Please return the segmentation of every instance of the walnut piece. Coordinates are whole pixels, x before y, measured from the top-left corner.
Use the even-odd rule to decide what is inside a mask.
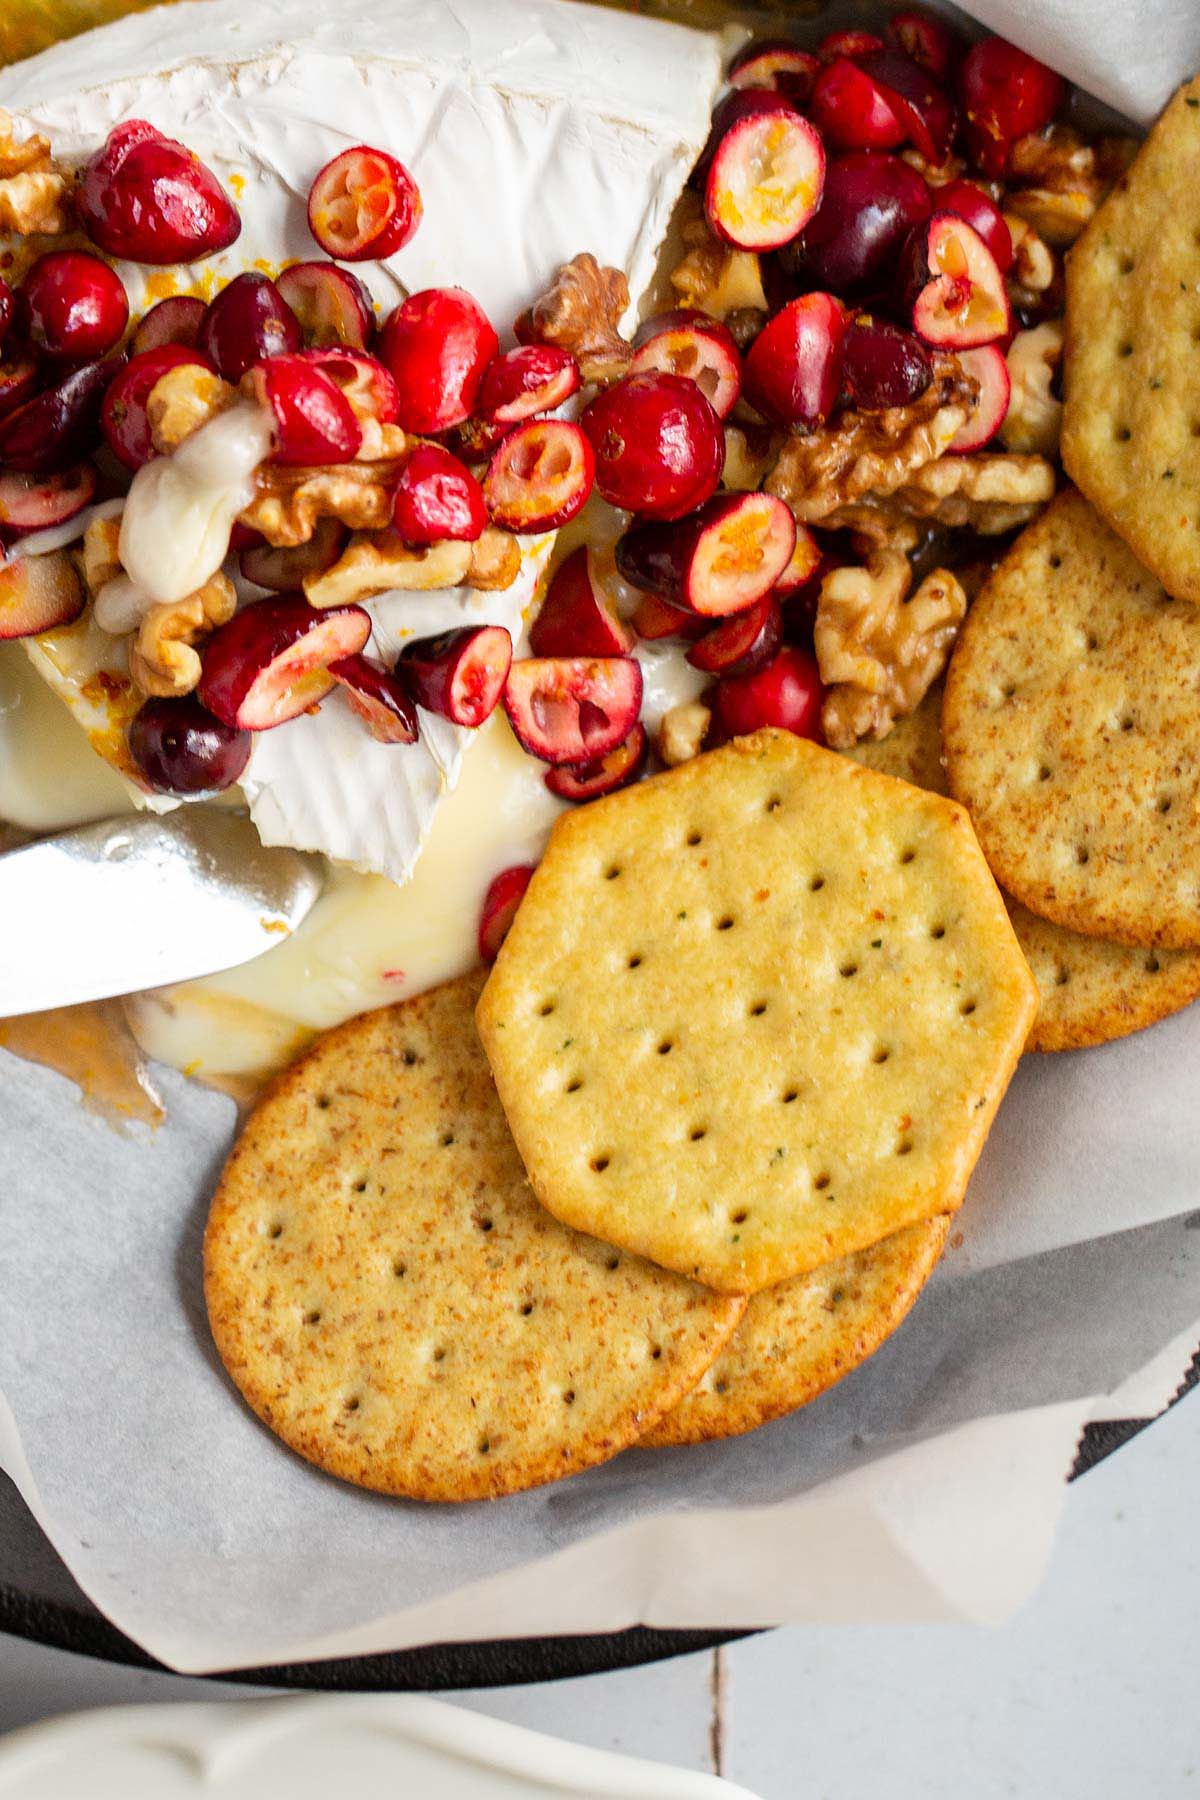
[[[1062,319],[1057,319],[1016,334],[1006,355],[1011,385],[1009,408],[999,433],[1006,447],[1013,452],[1051,456],[1057,453],[1061,429],[1062,403],[1053,393],[1053,382],[1064,354],[1064,328]]]
[[[218,573],[199,589],[179,602],[153,605],[144,615],[129,657],[130,674],[136,686],[147,696],[176,697],[193,691],[201,677],[201,658],[194,646],[203,637],[232,618],[238,601],[230,580]]]
[[[1034,309],[1051,288],[1057,278],[1058,270],[1054,252],[1028,221],[1015,213],[1006,213],[1004,217],[1012,239],[1013,261],[1005,282],[1013,306],[1019,309]]]
[[[663,763],[669,767],[677,767],[700,754],[712,717],[711,710],[698,699],[676,705],[664,713],[656,737],[656,748]]]
[[[169,454],[203,426],[238,402],[238,390],[215,373],[199,364],[180,364],[164,373],[151,389],[146,402],[146,412],[154,448],[160,454]]]
[[[501,590],[510,587],[520,574],[522,563],[520,544],[515,536],[495,526],[488,526],[477,540],[470,545],[470,558],[465,579],[466,584],[479,591]]]
[[[105,518],[93,518],[85,530],[77,560],[77,564],[89,597],[94,599],[102,587],[121,573],[119,546],[121,521],[119,517]]]
[[[334,518],[353,530],[382,530],[391,523],[393,492],[400,473],[400,462],[363,464],[345,464],[326,468],[292,467],[270,464],[261,465],[255,476],[255,497],[240,515],[240,523],[261,533],[273,547],[293,547],[310,541],[319,519]]]
[[[825,739],[830,748],[846,749],[863,737],[884,738],[898,718],[913,712],[943,670],[967,607],[966,597],[955,576],[943,568],[932,571],[910,597],[912,575],[907,559],[897,551],[883,550],[872,555],[865,568],[843,567],[831,571],[822,582],[814,632],[816,655],[826,691],[822,716]]]
[[[1026,522],[1055,495],[1057,480],[1054,465],[1042,456],[982,452],[976,455],[948,456],[917,471],[896,495],[904,511],[954,527],[969,526],[981,535],[994,535]]]
[[[914,148],[909,147],[901,151],[901,158],[919,173],[931,187],[942,186],[959,179],[965,174],[966,163],[949,151],[940,163],[933,163]]]
[[[725,458],[721,479],[722,487],[732,491],[752,491],[759,488],[775,460],[776,441],[770,431],[760,427],[727,424],[724,428]]]
[[[354,460],[360,463],[373,464],[407,457],[416,442],[398,424],[382,422],[372,415],[357,414],[361,435],[360,447]]]
[[[561,266],[549,288],[517,322],[517,337],[522,341],[532,340],[564,349],[577,359],[584,382],[610,383],[625,372],[633,354],[632,345],[620,335],[619,325],[630,304],[628,282],[622,270],[601,265],[592,254],[584,252]]]
[[[891,506],[887,501],[872,503],[870,499],[838,509],[838,529],[850,530],[855,552],[865,558],[875,551],[887,548],[909,556],[918,546],[925,534],[916,519]]]
[[[1017,138],[1010,151],[1008,177],[1010,188],[1005,197],[1005,210],[1024,218],[1046,242],[1059,248],[1069,246],[1078,238],[1112,185],[1120,178],[1137,147],[1132,139],[1112,138],[1088,143],[1070,126],[1056,122],[1042,132]]]
[[[49,141],[38,133],[19,142],[14,138],[11,116],[0,109],[0,230],[22,236],[39,234],[59,235],[70,229],[69,178],[53,163]]]
[[[720,241],[710,229],[699,197],[686,192],[680,203],[680,236],[686,252],[669,276],[680,305],[697,308],[723,321],[736,312],[752,311],[765,316],[769,309],[763,285],[759,258],[754,252],[738,251]]]
[[[806,436],[790,435],[765,487],[788,502],[798,520],[806,523],[825,522],[834,512],[867,495],[888,495],[904,485],[917,470],[939,458],[969,416],[979,390],[976,381],[965,373],[955,356],[935,356],[933,377],[925,393],[910,405],[873,411],[848,410]]]
[[[466,584],[473,546],[465,542],[446,540],[423,548],[412,548],[393,530],[389,528],[369,534],[355,534],[340,559],[323,573],[307,578],[303,585],[308,600],[314,607],[325,608],[355,603],[376,594],[393,590],[416,591],[452,588]]]

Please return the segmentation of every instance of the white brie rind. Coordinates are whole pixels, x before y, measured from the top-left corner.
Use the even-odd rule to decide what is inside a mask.
[[[244,224],[231,249],[190,268],[158,272],[120,264],[135,314],[166,291],[212,292],[243,269],[318,258],[304,210],[316,170],[341,150],[364,141],[389,151],[410,166],[422,191],[425,218],[411,244],[385,264],[356,264],[383,312],[411,289],[451,283],[472,291],[504,335],[561,262],[584,249],[627,272],[634,303],[646,288],[674,205],[705,138],[722,69],[717,35],[565,0],[194,0],[105,26],[0,72],[0,101],[21,127],[48,132],[56,154],[76,163],[91,155],[118,121],[142,116],[195,151],[230,188]],[[318,711],[258,739],[246,780],[253,815],[265,840],[315,849],[402,881],[411,872],[444,788],[454,784],[470,734],[422,716],[423,741],[414,747],[379,746],[336,694]],[[369,607],[385,634],[432,631],[474,620],[520,626],[549,544],[530,545],[520,582],[506,594],[386,595]],[[34,662],[78,713],[81,683],[33,650]]]

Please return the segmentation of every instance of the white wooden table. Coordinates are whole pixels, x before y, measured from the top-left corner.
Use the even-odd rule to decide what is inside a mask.
[[[465,1706],[579,1741],[727,1775],[769,1800],[1071,1800],[1193,1800],[1200,1795],[1200,1534],[1196,1529],[1200,1476],[1200,1400],[1194,1396],[1073,1487],[1049,1577],[1034,1603],[1001,1632],[948,1627],[798,1628],[775,1632],[718,1652],[610,1675],[534,1687],[474,1691],[456,1697]],[[248,1690],[113,1667],[0,1637],[0,1731],[79,1706],[247,1695]]]

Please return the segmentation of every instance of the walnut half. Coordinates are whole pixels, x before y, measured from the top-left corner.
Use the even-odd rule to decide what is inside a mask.
[[[907,559],[897,551],[883,550],[872,556],[864,568],[845,567],[832,570],[822,582],[813,637],[822,680],[827,688],[822,715],[825,740],[831,748],[846,749],[862,738],[883,738],[898,718],[913,712],[944,668],[968,604],[957,578],[944,568],[932,571],[910,597],[912,574]]]
[[[237,603],[235,590],[225,575],[217,574],[198,590],[178,602],[153,605],[143,618],[129,660],[131,678],[142,693],[157,697],[176,697],[193,691],[201,678],[201,658],[194,646],[203,637],[233,617]]]
[[[629,284],[622,270],[601,265],[592,254],[584,252],[560,266],[551,285],[517,321],[516,331],[520,342],[536,341],[565,350],[577,359],[584,382],[610,383],[625,373],[633,355],[632,345],[620,334],[619,325],[630,304]]]
[[[18,143],[14,135],[11,117],[0,109],[0,230],[22,236],[63,234],[69,227],[69,179],[52,161],[49,141],[42,135],[33,135]]]

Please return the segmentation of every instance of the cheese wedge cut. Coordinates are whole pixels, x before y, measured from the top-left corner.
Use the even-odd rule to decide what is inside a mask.
[[[210,294],[240,271],[319,257],[306,225],[305,201],[314,174],[331,156],[362,141],[395,153],[413,170],[424,198],[425,217],[411,244],[385,264],[357,264],[382,314],[410,290],[449,283],[470,289],[504,334],[562,261],[584,249],[626,271],[635,303],[649,282],[672,210],[705,138],[723,61],[719,36],[567,0],[194,0],[188,5],[126,18],[0,72],[0,103],[23,129],[42,129],[68,163],[85,160],[119,120],[141,116],[187,144],[212,168],[236,199],[244,230],[230,250],[190,268],[151,270],[120,264],[134,313],[173,291]],[[263,839],[313,849],[401,881],[410,874],[443,793],[456,783],[470,735],[422,715],[422,741],[413,747],[379,746],[336,695],[320,711],[258,739],[244,786]],[[531,541],[521,577],[507,593],[388,595],[369,605],[378,627],[375,649],[464,622],[497,622],[518,634],[550,546]],[[54,661],[32,650],[35,665],[73,709],[86,683],[93,744],[106,741],[96,707],[97,646],[89,633],[82,679],[61,645]]]

